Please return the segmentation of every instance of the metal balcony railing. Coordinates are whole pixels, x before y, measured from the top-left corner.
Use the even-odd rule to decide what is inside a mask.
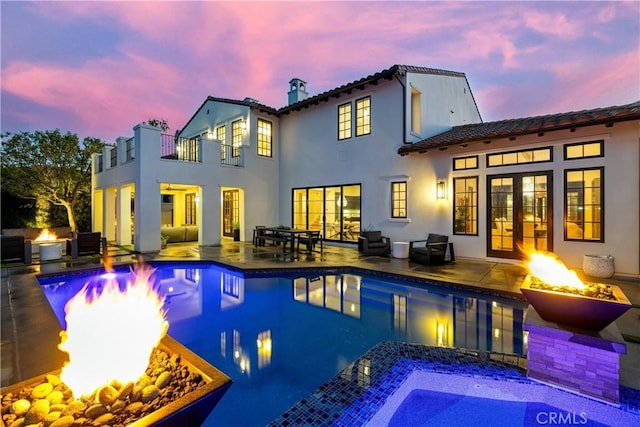
[[[221,164],[231,166],[244,167],[244,162],[243,149],[244,148],[230,145],[220,144],[220,156]]]
[[[161,158],[189,162],[201,162],[201,144],[199,138],[193,138],[189,139],[176,137],[172,135],[162,134],[161,137]]]

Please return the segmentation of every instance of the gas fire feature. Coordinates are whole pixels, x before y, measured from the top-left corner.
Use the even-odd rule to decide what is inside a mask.
[[[631,304],[620,288],[614,285],[608,285],[593,283],[586,283],[584,289],[580,290],[573,288],[551,285],[532,275],[528,275],[525,279],[521,288],[522,293],[539,314],[541,318],[547,321],[587,330],[600,331],[631,308]]]
[[[526,312],[523,329],[528,332],[527,359],[527,376],[544,383],[612,404],[619,405],[619,357],[626,353],[626,344],[614,321],[632,306],[618,286],[595,283],[583,283],[574,271],[568,270],[560,260],[552,254],[532,253],[528,265],[531,273],[524,280],[521,290],[530,304]]]
[[[168,387],[160,387],[160,393],[153,399],[137,399],[131,398],[135,391],[119,403],[116,399],[110,404],[93,402],[83,403],[79,399],[67,404],[57,404],[70,414],[74,413],[71,407],[75,405],[84,405],[83,411],[79,413],[75,411],[74,417],[79,426],[84,422],[93,426],[96,419],[109,417],[110,425],[124,425],[115,421],[118,417],[132,421],[125,424],[133,427],[199,425],[204,421],[231,385],[231,379],[169,336],[164,336],[157,349],[181,367],[180,372],[189,372],[184,381],[176,381],[175,373]],[[12,411],[4,412],[5,404],[11,406],[23,396],[32,397],[36,390],[44,389],[48,379],[59,377],[61,371],[56,371],[12,385],[1,390],[3,414],[0,426],[8,425],[3,417]],[[172,387],[172,396],[181,396],[176,398],[164,397],[169,403],[162,404],[163,394]],[[188,386],[178,388],[172,385],[174,381],[178,383],[185,382]],[[54,403],[46,404],[47,412],[51,413]],[[53,391],[49,395],[59,393],[62,399],[63,392]],[[48,400],[48,396],[38,400],[40,401]],[[31,407],[37,406],[37,399]],[[151,408],[145,412],[144,407]],[[21,416],[26,417],[29,411]]]

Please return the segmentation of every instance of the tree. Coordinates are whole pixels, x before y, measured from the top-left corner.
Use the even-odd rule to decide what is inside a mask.
[[[146,123],[154,127],[160,128],[162,132],[167,132],[170,128],[166,119],[161,119],[149,118]]]
[[[82,200],[91,190],[91,174],[92,154],[102,151],[105,143],[98,138],[86,137],[80,145],[78,135],[67,132],[64,136],[59,130],[2,134],[2,184],[4,190],[16,196],[41,198],[55,205],[63,206],[66,210],[69,226],[73,232],[77,232],[76,213]]]

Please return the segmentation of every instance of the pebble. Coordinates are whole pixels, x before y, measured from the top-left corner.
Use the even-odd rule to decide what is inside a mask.
[[[157,379],[155,383],[155,385],[158,389],[162,389],[169,385],[172,379],[172,376],[170,372],[166,372],[161,373]]]
[[[65,415],[67,416],[62,416],[52,423],[49,427],[69,427],[73,425],[74,423],[74,417],[70,415]]]
[[[55,412],[49,412],[43,420],[45,425],[50,425],[61,417],[61,412],[57,411],[53,411]]]
[[[50,402],[45,399],[39,399],[34,402],[29,410],[25,415],[25,425],[36,424],[43,420],[49,412],[50,406]]]
[[[132,392],[134,388],[134,384],[131,382],[122,387],[119,392],[119,394],[117,398],[120,400],[126,400]]]
[[[56,386],[61,384],[62,382],[60,378],[57,375],[49,374],[45,376],[46,381],[55,387]]]
[[[47,395],[53,391],[53,386],[51,383],[45,382],[47,383],[42,383],[37,386],[32,390],[31,397],[34,399],[42,399],[46,397]]]
[[[67,405],[67,407],[62,411],[63,415],[73,415],[83,413],[86,409],[87,406],[86,403],[80,400],[75,400]]]
[[[46,400],[48,400],[51,404],[52,405],[61,404],[65,401],[64,397],[63,392],[58,390],[54,390],[46,396]]]
[[[112,413],[105,413],[94,420],[94,424],[100,425],[111,424],[112,421],[114,416]]]
[[[108,386],[102,387],[99,391],[97,395],[99,403],[103,405],[108,406],[112,404],[117,400],[119,395],[118,390],[109,385]]]
[[[96,418],[108,412],[108,408],[105,406],[101,404],[95,404],[87,408],[87,409],[84,414],[87,418]]]
[[[25,399],[21,399],[19,400],[18,400],[12,404],[11,409],[12,413],[18,416],[21,416],[27,413],[31,406],[31,402]]]
[[[140,399],[143,403],[146,403],[151,401],[157,397],[158,397],[159,393],[159,392],[158,388],[154,385],[150,385],[145,387],[142,391],[142,393]]]
[[[12,422],[9,427],[23,427],[24,425],[24,421],[25,421],[24,417],[21,417]]]

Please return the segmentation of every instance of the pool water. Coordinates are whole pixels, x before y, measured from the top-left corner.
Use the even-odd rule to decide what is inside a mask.
[[[266,424],[340,372],[380,341],[400,341],[437,346],[450,346],[523,355],[526,351],[522,329],[525,304],[516,300],[494,298],[438,287],[401,281],[393,282],[378,277],[349,274],[290,273],[277,276],[249,276],[211,264],[171,264],[158,264],[155,276],[161,293],[165,295],[170,335],[233,379],[233,384],[206,422],[206,426],[257,426]],[[43,290],[64,328],[64,304],[89,281],[101,282],[99,277],[74,275],[66,277],[40,277]],[[119,280],[124,281],[129,271],[118,272]]]
[[[464,425],[511,426],[556,425],[623,426],[640,425],[640,415],[622,411],[615,407],[548,386],[533,382],[509,382],[494,379],[429,372],[417,370],[408,376],[404,383],[390,396],[382,407],[366,425],[370,427],[377,426],[402,427],[411,426],[449,426],[460,425],[460,421],[464,419]]]

